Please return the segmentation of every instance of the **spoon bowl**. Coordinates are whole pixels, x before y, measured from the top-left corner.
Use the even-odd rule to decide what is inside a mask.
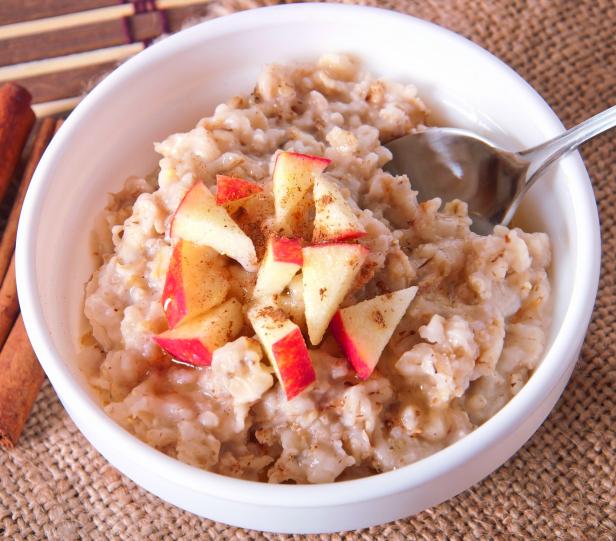
[[[616,126],[616,105],[543,144],[517,153],[507,151],[497,147],[485,139],[469,131],[452,128],[429,128],[409,134],[389,142],[386,146],[392,153],[392,159],[384,168],[394,175],[407,175],[422,201],[438,197],[444,202],[460,200],[468,204],[468,213],[472,220],[471,230],[480,235],[489,235],[497,224],[507,225],[513,217],[523,196],[530,187],[552,163],[575,149],[587,140]]]
[[[414,189],[418,190],[420,200],[427,200],[439,197],[445,201],[458,199],[467,203],[469,215],[472,219],[471,229],[479,234],[490,234],[495,223],[501,223],[511,202],[524,187],[524,179],[529,163],[515,154],[502,151],[484,139],[464,130],[449,128],[430,128],[392,141],[387,146],[394,157],[384,168],[394,175],[406,174],[411,180]]]

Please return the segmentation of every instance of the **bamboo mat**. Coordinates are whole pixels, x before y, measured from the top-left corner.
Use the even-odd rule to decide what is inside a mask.
[[[537,433],[514,457],[484,481],[451,500],[411,518],[356,532],[330,536],[305,536],[309,539],[445,540],[464,539],[587,539],[593,541],[616,540],[616,237],[616,138],[613,131],[584,146],[583,155],[595,188],[602,225],[604,257],[599,295],[580,361],[558,405]],[[17,449],[0,452],[0,539],[131,539],[301,539],[239,529],[202,519],[180,510],[143,491],[108,464],[80,434],[63,409],[49,383],[45,384]],[[612,0],[441,0],[366,0],[359,3],[390,8],[425,18],[465,35],[512,66],[540,92],[568,127],[616,103],[616,6]],[[0,66],[127,43],[128,39],[149,40],[161,34],[161,16],[148,12],[131,21],[130,36],[120,21],[0,42]],[[110,64],[101,65],[16,81],[31,89],[36,103],[76,96],[110,69]],[[117,4],[115,0],[1,0],[0,25],[51,15]],[[261,0],[214,0],[207,6],[169,11],[165,24],[174,32],[190,18],[211,17],[272,2]]]

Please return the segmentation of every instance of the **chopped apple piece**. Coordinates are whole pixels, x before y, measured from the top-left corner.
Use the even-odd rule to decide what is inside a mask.
[[[288,284],[283,294],[276,296],[276,303],[288,316],[291,320],[299,326],[303,333],[307,332],[305,317],[305,310],[303,298],[303,286],[301,273],[295,275]]]
[[[180,361],[196,366],[210,366],[214,350],[237,337],[241,331],[244,323],[241,304],[235,298],[231,298],[222,304],[205,313],[178,326],[154,337],[154,341],[174,358]]]
[[[352,306],[338,310],[331,321],[330,328],[334,337],[361,379],[366,379],[371,375],[395,329],[406,312],[417,291],[417,287],[410,287],[399,291],[378,296],[372,299],[363,301]]]
[[[246,235],[252,240],[255,247],[257,257],[260,261],[264,257],[268,238],[273,235],[276,228],[273,217],[274,213],[274,205],[273,196],[269,193],[264,191],[242,200],[237,201],[235,204],[225,205],[225,207],[230,214],[241,207],[241,211],[233,213],[233,219]]]
[[[314,221],[313,242],[334,241],[352,240],[363,236],[367,233],[342,194],[336,186],[322,175],[317,175],[314,182],[313,194],[316,212]]]
[[[301,331],[297,325],[292,322],[280,308],[268,303],[261,303],[251,308],[248,312],[248,318],[272,365],[288,400],[291,400],[316,380],[316,375]]]
[[[303,262],[301,241],[297,239],[291,239],[284,237],[277,238],[272,236],[268,241],[265,257],[262,262],[259,269],[256,286],[254,292],[255,297],[261,297],[274,295],[282,292],[300,268]]]
[[[304,264],[302,272],[306,321],[310,340],[313,345],[318,345],[321,341],[329,323],[332,317],[351,287],[366,258],[368,250],[360,244],[340,243],[314,245],[303,249]]]
[[[230,287],[229,280],[229,273],[225,264],[225,259],[209,246],[202,246],[180,239],[174,247],[167,272],[162,297],[163,308],[169,325],[172,329],[185,320],[204,313],[222,302],[226,297]]]
[[[263,188],[257,184],[244,179],[222,175],[216,175],[217,184],[216,201],[217,205],[223,205],[245,199],[255,194],[263,191]]]
[[[180,238],[201,245],[210,246],[218,252],[236,260],[248,271],[253,272],[257,270],[257,259],[254,245],[252,241],[233,220],[224,208],[216,205],[215,198],[204,184],[198,182],[187,193],[174,214],[171,225],[171,237]]]
[[[314,177],[325,169],[331,161],[326,158],[290,152],[281,152],[276,159],[273,175],[273,189],[275,204],[275,213],[278,226],[289,234],[295,233],[296,225],[301,222],[305,210],[302,206],[303,198],[313,185]]]

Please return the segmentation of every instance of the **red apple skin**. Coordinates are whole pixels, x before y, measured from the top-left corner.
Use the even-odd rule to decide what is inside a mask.
[[[226,281],[227,273],[219,261],[221,257],[217,255],[212,257],[209,262],[210,268],[203,270],[202,250],[214,251],[208,248],[192,245],[188,242],[180,239],[174,247],[167,272],[162,295],[162,305],[169,327],[173,328],[188,318],[200,314],[221,303],[224,299],[229,287]],[[195,282],[196,268],[205,273],[201,282],[202,287],[195,291],[199,284]],[[193,259],[189,259],[192,253]]]
[[[232,297],[203,315],[190,319],[182,325],[152,337],[155,343],[176,359],[195,366],[210,366],[214,350],[234,339],[240,334],[244,321],[241,303]]]
[[[312,162],[317,166],[320,171],[324,170],[331,162],[331,160],[321,156],[317,156],[305,154],[289,151],[282,152],[276,158],[276,162],[283,153],[300,159],[305,160]]]
[[[300,239],[292,239],[284,237],[280,237],[272,240],[272,252],[274,261],[292,263],[301,266],[303,265],[302,245]]]
[[[325,244],[329,243],[329,244],[359,239],[365,237],[368,233],[364,231],[347,231],[349,232],[344,232],[334,237],[331,237],[326,240],[322,242],[317,239],[315,243],[321,244]]]
[[[340,311],[337,311],[332,319],[330,323],[330,329],[337,343],[355,370],[361,380],[367,380],[373,371],[374,367],[371,368],[368,363],[364,360],[351,339],[344,326]]]
[[[226,203],[246,198],[263,191],[263,188],[258,184],[240,178],[223,175],[216,175],[217,185],[216,201],[217,205],[222,205]]]
[[[159,346],[170,354],[175,359],[185,362],[194,366],[207,366],[211,365],[212,359],[212,352],[207,349],[200,340],[196,338],[184,339],[172,339],[154,335],[153,339]]]
[[[272,349],[281,378],[284,383],[284,389],[287,400],[291,400],[316,380],[316,375],[303,337],[301,331],[297,328],[272,345]]]

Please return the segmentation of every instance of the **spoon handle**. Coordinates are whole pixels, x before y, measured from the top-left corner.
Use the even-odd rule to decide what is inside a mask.
[[[562,134],[540,145],[518,153],[520,157],[530,163],[527,175],[527,188],[544,172],[546,168],[561,157],[574,150],[590,139],[616,126],[616,105],[615,105],[568,130]]]

